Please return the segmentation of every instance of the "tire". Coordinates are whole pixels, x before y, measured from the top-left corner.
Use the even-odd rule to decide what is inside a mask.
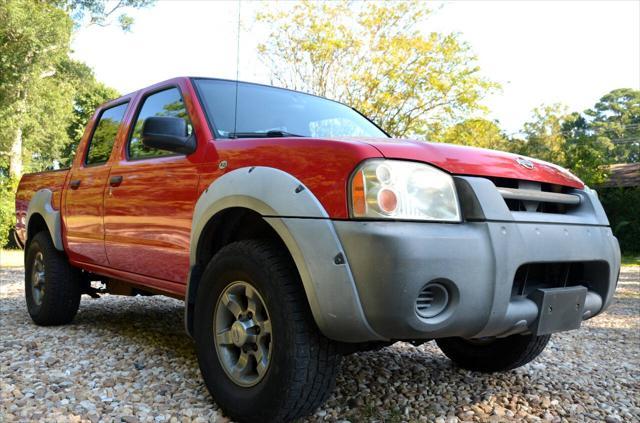
[[[502,338],[497,338],[484,341],[471,341],[460,338],[444,338],[435,340],[444,354],[458,366],[465,369],[489,373],[494,372],[508,371],[522,366],[532,361],[543,351],[550,339],[551,335],[536,336],[532,335],[521,335],[517,334]]]
[[[25,294],[28,313],[37,325],[46,326],[62,325],[71,322],[78,311],[81,294],[81,279],[79,270],[70,265],[65,255],[55,248],[50,237],[47,232],[38,232],[29,243],[25,255]]]
[[[285,422],[311,414],[326,400],[333,390],[341,358],[334,343],[320,333],[313,319],[297,272],[289,256],[276,243],[260,240],[246,240],[227,245],[216,254],[204,271],[196,299],[194,329],[198,361],[203,378],[211,395],[227,416],[241,422]],[[249,316],[249,298],[259,298],[264,307],[262,313],[256,312],[251,318],[267,329],[257,334],[271,332],[251,345],[242,345],[217,343],[214,333],[227,334],[225,327],[232,321],[231,330],[243,320],[232,317],[238,314],[224,304],[228,294],[235,298],[245,311],[244,318]],[[234,373],[229,364],[231,358],[242,355],[246,346],[250,355],[261,351],[260,357],[269,356],[268,364],[260,377],[257,355],[249,359],[246,373]],[[252,333],[253,326],[245,332]],[[241,301],[243,293],[247,296]]]

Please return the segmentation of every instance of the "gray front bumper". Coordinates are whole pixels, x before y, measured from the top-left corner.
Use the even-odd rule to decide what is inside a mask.
[[[380,222],[333,221],[336,231],[344,248],[356,285],[359,297],[368,322],[377,333],[388,339],[422,339],[457,336],[465,338],[502,335],[524,331],[537,319],[538,309],[534,302],[529,299],[512,297],[512,287],[517,269],[525,263],[547,262],[602,261],[608,263],[608,277],[599,293],[588,293],[585,309],[591,312],[584,317],[591,317],[600,312],[608,305],[614,292],[619,270],[620,256],[617,241],[607,226],[511,221],[489,221],[454,224],[411,222]],[[414,304],[420,291],[428,282],[435,280],[445,283],[450,292],[451,304],[444,313],[426,320],[417,316]]]

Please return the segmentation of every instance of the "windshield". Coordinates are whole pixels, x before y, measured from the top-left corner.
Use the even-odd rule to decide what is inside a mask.
[[[195,79],[194,81],[210,122],[215,129],[217,138],[267,137],[290,136],[317,137],[336,137],[349,136],[372,137],[388,137],[385,133],[356,111],[340,103],[311,95],[284,89],[241,82],[237,84],[237,122],[235,118],[236,81],[205,79]]]

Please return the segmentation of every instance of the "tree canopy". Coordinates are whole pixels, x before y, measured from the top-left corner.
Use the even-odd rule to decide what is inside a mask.
[[[455,144],[465,145],[483,148],[506,150],[510,150],[509,139],[503,132],[498,123],[482,118],[470,118],[446,128],[440,135],[430,139],[433,141]]]
[[[0,1],[0,76],[0,174],[17,179],[24,171],[41,170],[53,164],[67,161],[71,153],[71,146],[77,142],[88,119],[97,105],[116,96],[117,92],[96,81],[91,69],[84,64],[69,58],[71,33],[88,17],[88,24],[107,25],[112,17],[117,15],[123,29],[128,29],[134,21],[122,11],[128,8],[146,7],[152,2],[148,0],[121,0],[117,2],[108,2],[104,0],[55,0],[49,3],[31,0]],[[127,25],[122,25],[122,20],[126,20]]]
[[[621,88],[613,90],[601,98],[592,109],[586,111],[585,115],[591,119],[591,127],[595,136],[606,139],[615,145],[609,155],[609,160],[616,163],[640,162],[640,91],[628,88]]]
[[[259,45],[258,50],[261,58],[270,68],[273,82],[284,87],[306,91],[345,102],[365,114],[395,137],[423,136],[483,108],[480,101],[488,93],[497,88],[497,84],[482,75],[468,44],[462,41],[457,34],[423,33],[418,29],[431,12],[426,2],[316,2],[307,0],[300,2],[285,10],[258,13],[257,20],[269,25],[271,32],[267,40]]]
[[[565,107],[557,104],[543,106],[534,110],[532,119],[523,126],[524,139],[511,142],[509,150],[542,159],[568,168],[589,185],[597,185],[606,181],[608,164],[621,163],[634,163],[640,161],[640,94],[640,90],[623,88],[613,90],[602,97],[592,108],[585,111],[568,113]]]
[[[120,0],[114,3],[103,0],[54,0],[49,2],[32,0],[0,0],[0,192],[2,199],[0,206],[0,246],[6,244],[8,229],[14,225],[13,206],[13,192],[22,173],[68,164],[72,158],[87,121],[98,105],[117,96],[117,92],[96,80],[92,70],[86,65],[69,57],[72,32],[84,23],[91,25],[107,25],[117,21],[123,30],[128,30],[134,21],[122,11],[131,8],[145,7],[153,2],[146,0]]]

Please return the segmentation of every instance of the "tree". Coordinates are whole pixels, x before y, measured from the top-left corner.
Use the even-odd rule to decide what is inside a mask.
[[[49,160],[63,151],[68,140],[65,136],[64,117],[73,113],[73,100],[78,81],[76,75],[63,72],[69,68],[70,40],[73,28],[87,15],[91,24],[106,25],[111,17],[124,8],[131,7],[135,8],[149,6],[151,0],[121,0],[115,3],[109,3],[104,0],[55,0],[49,3],[31,0],[3,0],[0,5],[0,57],[0,130],[3,161],[11,178],[19,178],[23,172],[24,162]],[[126,30],[133,22],[128,15],[119,14],[120,25]],[[30,138],[34,144],[31,149],[26,134],[33,134]],[[35,158],[28,153],[36,153]],[[92,73],[90,79],[94,80]]]
[[[509,150],[510,146],[509,141],[496,122],[478,118],[465,120],[450,127],[443,131],[442,135],[432,140],[452,144],[457,144],[499,150]]]
[[[72,23],[70,18],[62,11],[48,4],[25,0],[25,1],[5,1],[0,4],[0,21],[4,23],[0,27],[0,79],[0,121],[2,137],[2,152],[8,157],[9,177],[18,178],[22,172],[22,162],[24,126],[29,115],[30,102],[39,100],[32,95],[42,86],[42,80],[51,75],[56,64],[67,56]]]
[[[259,45],[259,56],[271,67],[273,83],[293,89],[303,90],[342,101],[361,111],[395,137],[423,136],[482,108],[480,102],[485,95],[498,86],[482,76],[468,45],[460,40],[457,34],[423,33],[418,29],[430,13],[426,3],[417,1],[405,2],[322,2],[302,1],[286,10],[259,13],[256,20],[269,24],[273,29],[267,40]]]
[[[561,165],[565,163],[565,138],[562,132],[563,119],[567,112],[566,107],[560,104],[555,104],[551,105],[544,105],[533,110],[533,119],[524,124],[524,132],[526,140],[526,144],[521,151],[523,153],[539,159],[555,163]]]
[[[43,163],[49,163],[63,152],[69,152],[69,138],[65,137],[67,117],[74,115],[86,119],[86,112],[77,109],[89,105],[94,107],[97,100],[104,101],[107,94],[115,94],[96,84],[94,77],[88,68],[78,73],[81,65],[68,60],[70,38],[75,18],[76,25],[88,14],[90,24],[106,25],[113,14],[125,7],[143,7],[152,3],[148,0],[124,0],[106,5],[105,0],[70,0],[45,3],[27,0],[17,0],[0,3],[0,16],[4,24],[0,30],[0,46],[3,59],[0,63],[0,130],[3,161],[0,165],[8,169],[8,176],[18,178],[22,173],[25,161],[37,163],[32,168],[41,169]],[[97,97],[84,106],[81,101],[73,103],[74,95],[89,97],[88,89],[98,89]],[[132,22],[129,16],[119,15],[128,22],[127,30]],[[75,67],[75,73],[69,71]]]
[[[524,125],[525,140],[513,145],[520,145],[511,150],[517,153],[530,156],[562,166],[570,170],[580,178],[588,185],[596,185],[605,181],[607,174],[607,154],[612,148],[611,142],[606,138],[597,136],[593,129],[592,124],[582,115],[578,113],[567,114],[565,106],[557,104],[538,107],[533,111],[533,119]]]
[[[60,163],[72,157],[75,144],[82,134],[82,128],[97,105],[118,95],[115,91],[96,81],[92,71],[86,65],[69,59],[70,41],[73,28],[78,28],[81,20],[89,15],[89,24],[107,25],[116,12],[128,7],[143,7],[150,4],[150,0],[124,0],[114,3],[103,0],[55,0],[48,2],[32,0],[0,0],[0,191],[3,200],[0,205],[0,247],[6,243],[8,230],[14,225],[13,196],[18,180],[24,171],[41,170]],[[131,27],[132,19],[121,13],[118,17],[120,25],[126,30]]]
[[[613,146],[609,140],[594,134],[590,124],[581,114],[574,112],[564,118],[562,125],[562,133],[565,138],[565,147],[564,145],[565,159],[564,165],[568,168],[588,185],[592,186],[596,186],[606,181],[607,175],[607,169],[606,165],[608,152],[612,150]]]
[[[71,114],[67,117],[66,126],[66,142],[59,160],[60,164],[64,166],[69,166],[74,158],[78,144],[84,133],[86,125],[98,106],[107,101],[118,97],[119,93],[115,90],[96,80],[91,69],[83,63],[71,60],[67,60],[63,65],[64,69],[61,70],[67,79],[74,81],[75,92],[72,104],[73,105]]]
[[[606,138],[615,145],[608,158],[611,163],[628,163],[640,161],[640,90],[623,88],[613,90],[601,98],[592,109],[584,113],[592,119],[591,126],[598,136]]]
[[[134,21],[132,17],[122,11],[131,8],[137,9],[147,7],[155,3],[155,0],[119,0],[115,1],[97,0],[54,0],[53,3],[59,8],[65,11],[74,21],[77,27],[87,19],[88,25],[109,26],[117,22],[121,29],[126,32],[130,31]]]

